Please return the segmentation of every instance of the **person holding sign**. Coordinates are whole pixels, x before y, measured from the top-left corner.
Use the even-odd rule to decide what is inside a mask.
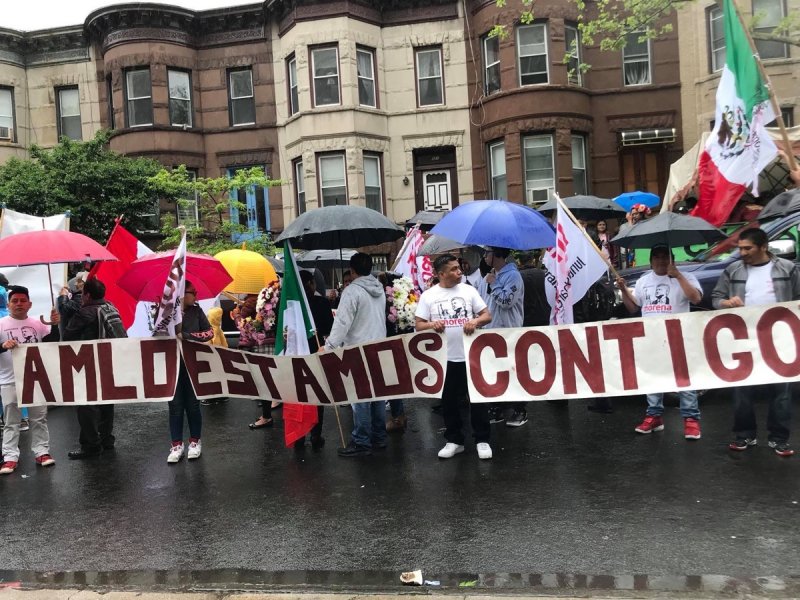
[[[663,244],[652,247],[650,254],[651,269],[638,279],[632,293],[622,277],[618,277],[616,283],[622,293],[623,302],[627,310],[631,313],[641,310],[642,317],[668,316],[690,311],[690,303],[697,304],[702,300],[702,287],[694,275],[680,272],[675,265],[670,248]],[[684,419],[684,437],[689,440],[701,439],[700,416],[697,393],[693,390],[680,390],[679,395],[681,415]],[[644,421],[634,429],[637,433],[647,434],[664,430],[664,425],[662,417],[664,411],[663,392],[646,395],[648,407]]]

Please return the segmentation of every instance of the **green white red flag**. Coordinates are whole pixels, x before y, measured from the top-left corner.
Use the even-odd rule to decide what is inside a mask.
[[[764,128],[775,116],[770,102],[768,86],[761,76],[758,65],[732,0],[723,0],[723,21],[726,45],[726,63],[723,69],[716,97],[716,116],[715,125],[699,161],[699,202],[691,214],[703,218],[715,226],[720,226],[726,221],[739,198],[751,186],[754,197],[758,195],[758,175],[777,155],[777,149]]]

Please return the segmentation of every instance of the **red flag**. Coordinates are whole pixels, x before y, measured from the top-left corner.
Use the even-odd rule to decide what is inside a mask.
[[[283,403],[284,434],[286,447],[290,447],[297,441],[304,438],[307,433],[318,423],[318,406],[295,403]]]
[[[137,302],[132,296],[117,286],[118,279],[126,272],[133,261],[151,251],[132,234],[119,224],[121,220],[117,219],[105,247],[117,257],[118,261],[106,261],[95,264],[90,272],[90,277],[95,277],[104,283],[106,287],[105,299],[112,303],[118,309],[122,322],[126,329],[134,324]]]

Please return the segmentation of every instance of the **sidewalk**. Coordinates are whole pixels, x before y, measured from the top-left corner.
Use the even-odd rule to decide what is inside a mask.
[[[420,589],[409,588],[409,593],[396,594],[340,593],[335,594],[310,592],[304,593],[288,592],[282,593],[216,592],[197,593],[167,592],[110,592],[102,593],[84,590],[34,590],[26,591],[7,588],[0,590],[0,600],[350,600],[355,599],[378,600],[407,600],[418,597],[427,600],[552,600],[556,598],[560,600],[617,600],[621,598],[632,599],[665,599],[683,598],[695,600],[712,600],[729,596],[721,596],[713,594],[690,595],[658,594],[593,595],[589,594],[577,596],[547,595],[498,595],[454,593],[450,594],[432,594]],[[774,596],[756,596],[747,594],[746,599],[751,600],[768,599]]]

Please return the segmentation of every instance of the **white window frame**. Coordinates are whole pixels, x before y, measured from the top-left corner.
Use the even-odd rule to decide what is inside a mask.
[[[375,208],[368,205],[367,188],[375,188],[376,186],[368,186],[367,181],[367,165],[368,161],[374,162],[377,180],[377,187],[380,207],[378,211],[382,214],[384,214],[384,195],[382,181],[382,159],[381,155],[373,153],[364,153],[363,157],[364,169],[365,195],[365,205],[369,208]]]
[[[356,51],[356,65],[357,77],[359,81],[369,82],[372,88],[373,104],[370,104],[363,101],[361,97],[361,87],[358,85],[359,105],[368,107],[377,108],[378,104],[377,90],[375,68],[376,62],[375,57],[376,55],[374,50],[360,47]],[[358,58],[359,55],[368,55],[371,72],[371,77],[365,76],[358,72],[359,63]]]
[[[230,109],[230,120],[231,126],[236,127],[243,126],[254,125],[256,120],[256,114],[254,92],[254,84],[252,67],[231,69],[228,72],[228,90]],[[234,106],[236,101],[241,101],[249,98],[253,108],[253,120],[245,122],[236,122]],[[234,92],[233,75],[241,73],[248,73],[250,82],[250,95],[234,96]]]
[[[65,136],[75,140],[82,140],[82,127],[80,109],[80,94],[78,86],[56,87],[58,115],[57,113],[58,135],[59,139]],[[77,97],[77,104],[78,110],[76,114],[65,114],[64,109],[64,104],[62,94],[67,92],[74,92]],[[63,120],[72,117],[77,117],[78,121],[78,125],[79,137],[74,137],[68,136],[65,132]]]
[[[307,210],[306,205],[305,178],[304,179],[303,159],[296,159],[293,166],[295,189],[295,202],[297,215],[303,214]]]
[[[646,58],[647,66],[647,82],[627,83],[627,79],[625,73],[625,68],[627,64],[634,64],[644,62],[641,54],[630,56],[626,56],[626,52],[629,47],[627,44],[622,50],[623,69],[622,67],[623,85],[626,87],[634,87],[652,84],[652,56],[651,39],[645,39],[647,50]],[[647,33],[643,31],[638,31],[627,34],[627,38],[634,39],[638,44],[638,38]]]
[[[312,77],[313,88],[312,95],[315,107],[334,106],[341,104],[341,84],[338,46],[324,46],[311,49]],[[317,101],[317,79],[329,79],[335,75],[317,75],[316,70],[316,59],[317,53],[334,51],[335,57],[336,72],[335,74],[336,82],[337,98],[335,102],[327,102],[322,104]]]
[[[152,99],[152,74],[149,66],[142,68],[135,68],[125,71],[127,122],[129,128],[153,126],[154,114]],[[145,99],[149,100],[151,116],[150,122],[144,123],[132,123],[132,118],[131,103]],[[150,84],[150,91],[148,95],[144,96],[132,96],[131,76],[135,73],[147,71]]]
[[[577,26],[569,25],[565,25],[565,46],[566,56],[569,57],[566,64],[567,68],[568,85],[583,86],[583,74],[580,67],[582,60],[581,53],[582,55],[581,46],[580,31]],[[567,32],[574,32],[574,47],[568,39]],[[574,69],[572,64],[574,61]]]
[[[500,36],[491,36],[486,35],[483,39],[484,80],[484,91],[487,96],[492,94],[502,89],[501,79],[500,42]],[[497,58],[494,62],[489,63],[489,50],[488,46],[490,43],[495,44],[497,48],[496,52]],[[492,79],[490,76],[490,70],[497,68],[497,85],[496,89],[490,89],[490,82]]]
[[[518,79],[520,87],[525,86],[542,85],[546,85],[550,83],[549,66],[548,29],[546,23],[534,23],[534,24],[517,27],[516,32],[517,65],[518,69]],[[543,32],[543,39],[544,53],[528,54],[523,56],[522,51],[522,46],[520,42],[520,36],[523,31],[541,29]],[[522,69],[522,59],[531,56],[542,56],[543,54],[545,58],[545,71],[541,71],[523,74]],[[531,76],[540,74],[545,73],[546,80],[542,82],[523,83],[523,75]]]
[[[535,207],[545,202],[551,198],[554,191],[557,178],[554,150],[553,138],[552,134],[525,135],[522,141],[523,175],[525,182],[525,200],[528,205]],[[537,147],[549,147],[551,165],[552,177],[547,179],[528,179],[527,158],[527,153],[528,141],[546,140],[548,143]],[[547,197],[541,197],[541,192],[547,192]],[[547,182],[550,185],[540,185]]]
[[[343,187],[340,185],[330,185],[326,186],[323,177],[323,170],[322,166],[325,161],[337,160],[341,162],[342,176],[345,191],[344,196],[345,200],[344,205],[348,204],[347,176],[346,159],[344,152],[340,153],[333,153],[318,155],[317,159],[318,171],[318,178],[320,194],[319,203],[319,207],[333,205],[325,203],[325,188],[338,188]]]
[[[296,56],[292,55],[287,62],[287,70],[288,88],[289,96],[288,100],[289,112],[289,116],[293,116],[299,112],[299,94],[297,76],[297,65]]]
[[[783,43],[763,40],[754,40],[759,56],[762,60],[772,60],[788,58],[789,54],[788,45]],[[767,24],[769,25],[758,24],[752,31],[759,32],[769,33],[773,31],[778,23]],[[768,46],[771,47],[777,47],[779,44],[783,51],[780,55],[772,56],[764,56],[766,53],[764,48]],[[763,0],[774,3],[777,3],[780,9],[780,17],[778,21],[786,16],[786,7],[785,0]],[[758,0],[752,0],[751,7],[754,18],[760,11],[755,7]]]
[[[199,227],[199,193],[197,190],[193,190],[193,198],[183,198],[176,203],[176,221],[178,225],[186,225],[190,227]],[[193,222],[186,220],[182,220],[181,211],[181,202],[185,203],[185,204],[190,211],[193,206]],[[197,181],[198,174],[195,169],[186,169],[192,182]]]
[[[417,102],[419,107],[441,106],[445,104],[445,96],[442,47],[426,47],[424,48],[415,49],[416,86],[417,88]],[[422,80],[432,80],[435,79],[440,79],[440,85],[441,97],[439,103],[430,103],[422,104],[421,91],[421,84]],[[438,76],[422,76],[420,68],[420,56],[423,54],[434,53],[438,53],[439,72]]]
[[[724,67],[726,58],[726,49],[725,38],[723,28],[723,12],[722,7],[714,6],[708,12],[708,32],[710,59],[710,67],[712,73],[720,70]],[[721,45],[715,45],[714,26],[717,22],[722,36],[716,39],[721,42]]]
[[[586,137],[585,135],[573,133],[571,137],[572,176],[574,194],[589,194],[589,189],[588,170],[587,164],[588,162]],[[575,163],[576,147],[576,142],[580,143],[579,156],[583,164],[577,168]],[[580,171],[580,176],[583,181],[583,190],[580,190],[575,187],[576,179],[576,171]]]
[[[5,86],[7,87],[0,87],[0,94],[8,94],[8,100],[9,114],[0,114],[0,141],[5,141],[14,142],[14,128],[15,118],[14,93],[13,88]]]
[[[191,128],[193,124],[192,81],[191,72],[179,69],[168,68],[167,73],[167,82],[169,101],[169,105],[168,109],[169,113],[170,125],[174,127],[182,127]],[[185,76],[187,80],[187,91],[188,97],[184,98],[183,97],[173,96],[171,82],[172,76]],[[173,122],[172,107],[172,102],[188,103],[188,109],[187,114],[188,116],[188,123],[179,123]]]
[[[491,191],[491,197],[494,199],[507,199],[508,192],[507,183],[507,172],[505,148],[504,140],[488,143],[488,156],[489,176]],[[502,148],[503,157],[502,166],[502,173],[499,172],[499,166],[495,164],[495,152],[498,148]],[[497,180],[502,178],[504,181],[505,193],[502,194],[498,192]]]

